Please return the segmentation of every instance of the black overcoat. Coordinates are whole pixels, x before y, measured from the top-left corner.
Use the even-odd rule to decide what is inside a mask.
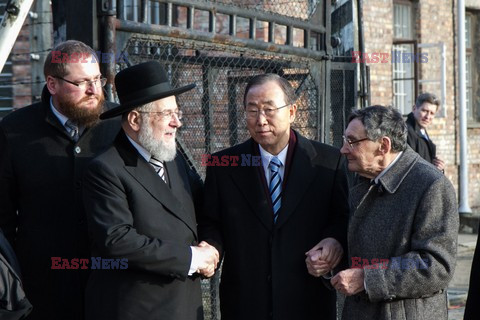
[[[93,270],[86,291],[86,319],[145,320],[203,320],[200,280],[198,276],[188,276],[191,259],[191,246],[197,244],[197,230],[195,212],[195,207],[201,209],[202,193],[203,186],[199,177],[190,169],[181,155],[165,164],[170,187],[165,184],[152,167],[137,151],[122,131],[111,148],[91,162],[85,176],[84,199],[92,240],[92,255],[104,259],[124,259],[127,265],[126,269],[107,269]]]
[[[321,279],[308,274],[305,262],[305,253],[325,237],[333,237],[345,244],[348,212],[347,187],[344,160],[338,149],[306,138],[291,130],[297,139],[290,161],[287,156],[286,177],[282,193],[282,204],[275,225],[273,221],[273,212],[262,166],[241,165],[242,157],[259,154],[258,146],[252,139],[214,155],[221,157],[226,155],[239,157],[239,166],[208,166],[205,186],[205,205],[199,223],[200,236],[217,247],[224,256],[220,287],[220,299],[222,319],[277,320],[335,319],[335,293],[324,286]]]
[[[13,247],[20,263],[25,291],[34,308],[28,320],[49,319],[47,320],[83,319],[83,295],[89,270],[73,269],[51,269],[53,256],[71,259],[89,258],[90,254],[88,241],[87,226],[82,200],[82,176],[87,163],[95,156],[111,145],[120,128],[119,119],[100,122],[92,128],[85,130],[77,143],[73,141],[50,107],[50,96],[45,89],[42,102],[22,108],[6,116],[0,123],[0,226]]]

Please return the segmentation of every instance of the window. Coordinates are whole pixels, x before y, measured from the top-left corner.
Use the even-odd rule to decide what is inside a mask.
[[[393,94],[394,106],[405,115],[410,112],[415,100],[418,82],[416,75],[417,43],[415,39],[414,24],[413,3],[402,1],[394,2],[393,18],[394,40],[392,48],[392,54],[391,59],[392,63],[393,85]]]

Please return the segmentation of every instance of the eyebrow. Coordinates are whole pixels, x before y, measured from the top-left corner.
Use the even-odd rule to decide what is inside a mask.
[[[248,106],[257,107],[259,105],[275,106],[275,104],[273,100],[266,100],[268,101],[263,101],[258,104],[254,102],[249,102],[247,106],[248,108]]]

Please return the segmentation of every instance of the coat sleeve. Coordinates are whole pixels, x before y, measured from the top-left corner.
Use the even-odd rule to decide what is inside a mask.
[[[129,207],[128,186],[124,185],[112,167],[98,161],[93,161],[87,170],[84,179],[84,202],[91,235],[94,243],[94,247],[98,249],[99,253],[109,258],[128,258],[128,268],[155,273],[166,276],[181,279],[186,279],[190,267],[191,257],[191,250],[189,246],[179,243],[151,237],[137,232],[134,225],[134,217]]]
[[[216,179],[215,167],[209,166],[207,169],[205,183],[203,209],[198,217],[198,231],[200,240],[203,240],[216,247],[222,257],[223,255],[223,243],[221,229],[221,215],[220,200],[218,194],[218,187]]]
[[[431,184],[422,197],[423,201],[418,204],[413,223],[413,232],[410,236],[411,250],[402,255],[389,258],[388,266],[382,267],[377,265],[369,267],[364,267],[366,288],[370,301],[375,302],[398,299],[419,298],[429,297],[447,288],[449,282],[453,276],[456,262],[456,252],[459,221],[455,190],[447,178],[443,176]]]
[[[347,250],[347,234],[349,210],[349,189],[347,180],[346,165],[345,158],[339,155],[334,180],[332,184],[332,198],[330,202],[328,222],[327,227],[322,230],[322,239],[329,237],[335,238],[341,244],[344,249],[344,257],[342,265],[347,266],[346,262]]]
[[[11,245],[14,246],[17,223],[17,211],[18,207],[15,195],[16,183],[14,178],[14,174],[12,166],[11,155],[10,157],[11,152],[9,148],[7,137],[3,127],[0,125],[0,205],[0,226]]]

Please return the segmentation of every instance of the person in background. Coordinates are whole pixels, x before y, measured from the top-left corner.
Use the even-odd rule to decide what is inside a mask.
[[[6,116],[0,123],[0,226],[14,249],[20,265],[25,292],[34,308],[28,320],[83,320],[84,293],[89,271],[69,264],[74,259],[90,259],[90,254],[87,227],[82,199],[82,176],[87,163],[96,155],[103,151],[112,143],[120,128],[119,120],[99,122],[99,115],[112,105],[105,102],[103,90],[106,80],[101,74],[94,50],[80,41],[69,40],[56,46],[47,56],[44,66],[46,85],[43,91],[41,102],[19,109]],[[53,260],[62,262],[59,268],[52,264]],[[59,60],[54,58],[59,54],[64,58]]]
[[[430,93],[424,93],[418,96],[412,112],[407,117],[406,124],[407,122],[408,131],[407,144],[424,159],[432,164],[440,170],[443,171],[445,166],[444,161],[437,157],[436,152],[436,146],[430,138],[426,130],[431,124],[440,106],[440,102],[436,97],[436,96]]]

